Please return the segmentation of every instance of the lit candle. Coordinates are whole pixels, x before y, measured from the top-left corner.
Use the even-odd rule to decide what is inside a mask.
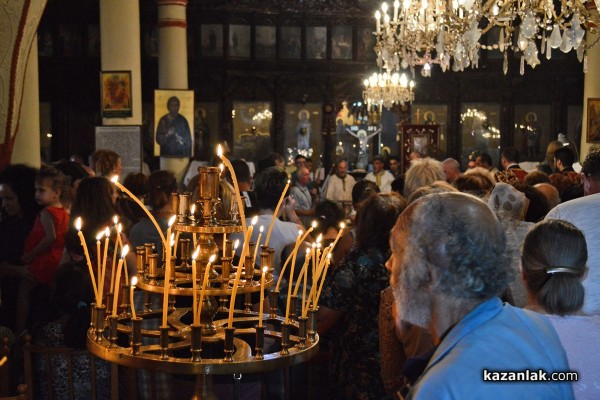
[[[208,263],[206,265],[204,273],[202,287],[201,286],[200,300],[199,305],[197,311],[197,317],[196,315],[197,320],[196,324],[200,324],[200,319],[205,293],[208,283],[208,278],[210,274],[210,269],[211,265],[214,261],[216,259],[216,255],[214,253],[209,259]]]
[[[97,254],[97,279],[99,296],[100,302],[96,305],[101,306],[102,299],[101,284],[100,280],[101,278],[101,260],[102,256],[101,249],[101,243],[100,239],[104,236],[104,231],[102,231],[97,234],[96,238]]]
[[[163,287],[163,301],[162,326],[167,327],[168,300],[169,296],[169,287],[171,267],[171,243],[165,243],[166,247],[165,273]],[[175,221],[176,217],[175,215],[170,218],[168,223],[167,238],[171,238],[171,227]]]
[[[379,34],[381,33],[381,29],[380,22],[381,14],[378,9],[375,13],[376,23],[376,33]]]
[[[234,282],[231,295],[229,312],[228,325],[229,328],[232,328],[233,317],[233,313],[235,304],[235,299],[240,278],[242,269],[242,264],[247,252],[248,248],[247,244],[252,234],[253,226],[250,226],[244,238],[244,244],[241,255],[239,263],[236,271]]]
[[[337,235],[331,247],[335,247],[335,246],[341,237],[345,228],[345,223],[343,222],[341,223],[340,224],[340,230],[339,230]]]
[[[120,236],[122,228],[121,224],[119,223],[118,222],[118,216],[115,215],[113,219],[115,221],[116,229],[115,243],[114,247],[112,263],[111,276],[110,293],[114,293],[114,281],[116,269],[117,255],[118,247],[120,240]]]
[[[298,278],[295,285],[293,295],[296,296],[298,292],[302,279],[306,276],[307,271],[307,267],[309,263],[310,259],[310,249],[306,249],[306,255],[305,260]]]
[[[287,296],[286,307],[285,322],[289,324],[289,315],[291,300],[293,282],[296,257],[299,246],[302,241],[303,236],[301,230],[299,230],[297,239],[292,254],[293,254],[292,259],[292,263],[290,269],[290,273],[288,283],[288,292]]]
[[[218,146],[217,153],[220,158],[230,171],[235,191],[237,204],[243,231],[246,231],[245,212],[243,204],[241,198],[241,193],[238,184],[236,175],[232,165],[228,158],[224,155],[220,143]]]
[[[175,243],[173,253],[173,257],[177,257],[177,252],[179,245],[179,239],[180,233],[178,230],[175,234]]]
[[[78,217],[75,222],[75,226],[78,232],[78,235],[80,239],[81,245],[83,247],[84,253],[92,282],[94,292],[96,300],[96,304],[99,304],[100,299],[98,297],[98,291],[91,261],[89,253],[83,233],[81,232],[82,222],[81,217]]]
[[[198,246],[192,255],[192,274],[193,296],[193,303],[192,307],[193,319],[193,324],[195,325],[198,323],[196,319],[197,309],[198,306],[197,301],[197,267],[196,260],[199,253],[200,247]]]
[[[131,278],[130,295],[130,303],[131,307],[132,319],[134,319],[138,316],[136,316],[134,298],[134,294],[135,286],[137,283],[137,277],[135,276]]]
[[[232,256],[232,261],[234,257],[235,258],[236,251],[239,246],[240,241],[238,240],[240,239],[236,239],[236,241],[234,243],[231,258]]]
[[[306,301],[305,307],[302,311],[302,316],[305,317],[307,316],[308,309],[310,305],[310,301],[314,296],[316,292],[318,283],[318,278],[321,274],[324,263],[319,263],[318,267],[317,265],[317,270],[313,278],[312,286]],[[327,247],[324,252],[324,256],[327,253],[330,248],[331,247]]]
[[[291,182],[288,178],[287,183],[282,192],[278,203],[274,211],[268,231],[267,236],[265,242],[265,246],[268,246],[273,227],[278,214],[280,208],[284,199]]]
[[[112,315],[115,316],[117,315],[117,307],[119,295],[120,287],[120,283],[121,271],[125,257],[129,250],[129,246],[125,245],[121,254],[121,257],[118,263],[116,275],[116,282],[114,294],[113,299],[113,310]]]
[[[296,253],[298,248],[294,248],[294,251],[291,252],[283,266],[280,272],[280,273],[276,286],[275,291],[278,291],[279,289],[280,284],[286,268],[288,264],[293,257]],[[300,243],[303,242],[306,237],[312,232],[315,227],[314,223],[302,237],[299,241]],[[299,229],[299,236],[302,232],[301,229],[300,231]]]
[[[257,239],[254,253],[253,258],[253,262],[255,265],[256,261],[256,258],[260,244],[261,237],[264,229],[264,226],[261,225],[259,229],[259,232],[258,239]]]
[[[279,277],[276,284],[275,291],[279,291],[279,287],[283,276],[285,271],[286,271],[287,266],[291,260],[293,255],[293,251],[292,253],[290,253],[279,273]]]
[[[101,276],[99,279],[99,293],[102,301],[104,290],[104,286],[106,269],[107,259],[108,248],[110,235],[110,230],[107,226],[104,232],[104,233],[106,237],[105,240],[104,252],[103,259]]]
[[[158,223],[154,217],[141,201],[131,192],[128,189],[118,182],[118,177],[116,174],[111,180],[115,185],[117,187],[122,191],[126,193],[132,199],[136,202],[147,215],[157,230],[160,236],[164,246],[168,245],[160,227]]]
[[[261,280],[260,285],[260,289],[259,310],[259,327],[263,327],[263,313],[264,297],[265,275],[268,270],[268,266],[266,266],[262,268]]]
[[[325,265],[325,269],[322,275],[322,277],[317,294],[315,298],[314,305],[318,304],[318,301],[320,297],[321,293],[328,269],[330,264],[331,258],[331,254],[330,252],[327,256],[327,260]]]

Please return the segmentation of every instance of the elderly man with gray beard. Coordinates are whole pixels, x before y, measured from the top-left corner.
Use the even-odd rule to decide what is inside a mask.
[[[475,197],[461,193],[443,193],[425,196],[410,205],[399,218],[392,232],[391,242],[392,256],[388,262],[397,310],[397,326],[401,329],[404,321],[429,329],[437,347],[425,370],[407,395],[412,399],[513,399],[517,398],[556,399],[573,399],[573,393],[570,381],[551,382],[555,372],[569,371],[567,359],[558,337],[552,326],[544,316],[503,304],[498,296],[514,277],[502,226],[485,203]]]

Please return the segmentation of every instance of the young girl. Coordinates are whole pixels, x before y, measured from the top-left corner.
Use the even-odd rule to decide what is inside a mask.
[[[36,219],[34,225],[25,242],[24,251],[21,262],[26,265],[26,270],[23,270],[23,278],[19,289],[16,328],[18,333],[24,331],[29,312],[30,292],[38,284],[50,285],[53,281],[62,255],[65,238],[68,229],[69,215],[61,205],[61,196],[67,185],[67,181],[63,173],[53,168],[48,168],[40,171],[36,177],[35,186],[35,198],[38,204],[45,206]]]

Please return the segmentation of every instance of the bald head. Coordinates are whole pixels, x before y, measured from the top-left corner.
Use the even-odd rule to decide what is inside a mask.
[[[534,188],[538,189],[544,196],[547,200],[549,205],[550,210],[557,206],[560,202],[560,196],[558,191],[556,187],[548,183],[541,183],[534,185]]]

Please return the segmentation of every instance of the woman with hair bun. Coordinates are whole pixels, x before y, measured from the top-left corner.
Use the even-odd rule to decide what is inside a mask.
[[[584,302],[584,289],[581,281],[586,278],[588,253],[585,238],[582,232],[571,223],[560,220],[551,219],[539,223],[528,233],[525,239],[522,252],[522,275],[527,291],[527,304],[525,308],[541,313],[546,314],[554,327],[566,352],[571,370],[578,372],[578,381],[572,383],[576,399],[600,399],[600,372],[595,361],[600,357],[600,315],[586,316],[581,312]]]

